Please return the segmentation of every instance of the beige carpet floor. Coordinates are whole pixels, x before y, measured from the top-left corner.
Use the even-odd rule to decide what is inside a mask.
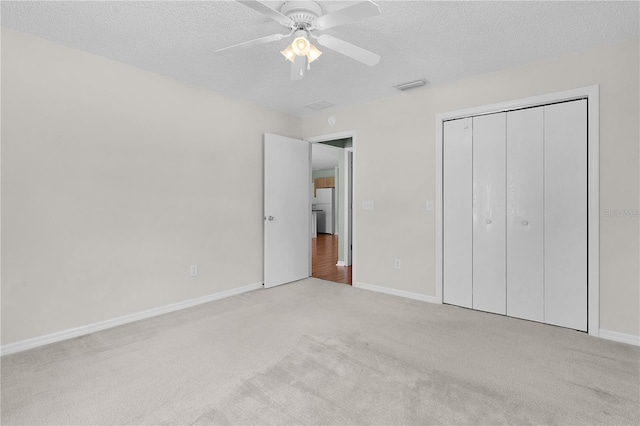
[[[380,294],[315,279],[309,279],[267,290],[260,290],[1,358],[1,424],[110,424],[456,424],[640,424],[640,348],[591,337],[584,333],[445,305],[437,305]]]

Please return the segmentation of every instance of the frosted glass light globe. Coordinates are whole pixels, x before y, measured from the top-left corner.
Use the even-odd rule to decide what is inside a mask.
[[[293,42],[291,46],[295,54],[299,56],[306,56],[308,53],[310,48],[310,44],[308,40],[306,38],[302,37],[297,37]]]

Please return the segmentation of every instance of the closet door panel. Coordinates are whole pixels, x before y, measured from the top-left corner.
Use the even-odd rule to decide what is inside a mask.
[[[472,304],[472,129],[472,118],[454,120],[444,122],[443,173],[443,277],[444,282],[443,291],[443,299],[445,303],[471,308]]]
[[[507,315],[519,318],[544,322],[544,170],[543,138],[544,134],[543,119],[543,107],[507,112],[507,296]]]
[[[506,112],[473,117],[473,304],[473,309],[502,314],[506,314],[506,220],[505,216],[506,180]]]
[[[587,327],[587,132],[587,108],[586,99],[544,106],[545,171],[545,323],[586,331]]]

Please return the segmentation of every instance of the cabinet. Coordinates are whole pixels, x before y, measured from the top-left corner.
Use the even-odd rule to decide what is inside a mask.
[[[569,102],[453,120],[444,123],[443,259],[444,303],[587,331],[587,116],[586,99]]]
[[[335,186],[335,177],[325,177],[323,178],[318,178],[314,179],[314,198],[316,195],[316,191],[317,189],[326,188],[334,188]]]

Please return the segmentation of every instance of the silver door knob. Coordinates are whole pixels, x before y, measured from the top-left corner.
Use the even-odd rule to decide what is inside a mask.
[[[269,221],[273,221],[274,219],[274,217],[272,216],[268,216],[267,219]]]
[[[486,219],[486,224],[490,224],[493,222],[489,219]]]
[[[522,221],[522,225],[525,226],[529,225],[528,224],[528,221]]]

